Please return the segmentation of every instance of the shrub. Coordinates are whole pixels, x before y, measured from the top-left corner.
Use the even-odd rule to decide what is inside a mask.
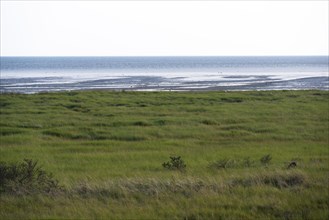
[[[147,122],[143,121],[137,121],[132,124],[135,126],[150,126],[151,124]]]
[[[185,170],[186,166],[186,165],[183,160],[182,160],[180,156],[175,157],[173,156],[174,157],[170,157],[169,156],[170,160],[171,161],[165,162],[161,165],[165,168],[172,170],[178,170],[182,171]]]
[[[20,163],[12,164],[8,164],[4,162],[0,162],[0,193],[5,193],[3,192],[18,194],[22,194],[41,193],[39,192],[48,193],[52,193],[57,191],[62,188],[58,185],[58,181],[54,179],[52,175],[44,171],[41,167],[37,166],[38,162],[30,159],[24,159],[24,161]]]
[[[289,163],[287,167],[289,169],[297,167],[297,162],[296,161],[293,161],[289,162]]]

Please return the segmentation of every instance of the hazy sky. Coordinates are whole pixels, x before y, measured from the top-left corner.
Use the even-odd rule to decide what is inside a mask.
[[[328,1],[227,1],[181,1],[177,2],[171,1],[122,1],[80,1],[67,2],[63,1],[13,1],[1,1],[1,56],[110,56],[197,55],[328,55]]]

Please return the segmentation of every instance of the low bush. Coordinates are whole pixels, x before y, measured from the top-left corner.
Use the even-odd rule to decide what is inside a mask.
[[[166,162],[165,162],[161,165],[165,168],[172,170],[177,170],[184,171],[186,167],[186,165],[180,156],[174,157],[175,156],[171,157],[170,156],[170,161]]]
[[[51,193],[58,192],[62,189],[58,184],[57,180],[53,178],[52,174],[45,172],[40,166],[36,166],[38,162],[30,159],[24,159],[22,163],[10,164],[4,162],[0,162],[0,193],[24,194],[39,193]]]

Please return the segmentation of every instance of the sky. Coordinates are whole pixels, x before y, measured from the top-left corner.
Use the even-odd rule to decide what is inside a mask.
[[[329,5],[328,1],[165,1],[40,1],[1,1],[1,56],[245,56],[298,55],[328,55],[328,15]]]

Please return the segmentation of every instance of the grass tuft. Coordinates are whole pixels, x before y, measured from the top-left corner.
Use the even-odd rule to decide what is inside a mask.
[[[306,174],[301,172],[296,171],[294,172],[287,172],[279,171],[281,172],[276,171],[278,172],[264,173],[259,173],[259,174],[248,177],[242,178],[237,178],[232,181],[232,186],[235,187],[239,185],[246,187],[265,185],[266,185],[278,188],[284,188],[298,186],[307,186],[308,184],[308,178]]]

